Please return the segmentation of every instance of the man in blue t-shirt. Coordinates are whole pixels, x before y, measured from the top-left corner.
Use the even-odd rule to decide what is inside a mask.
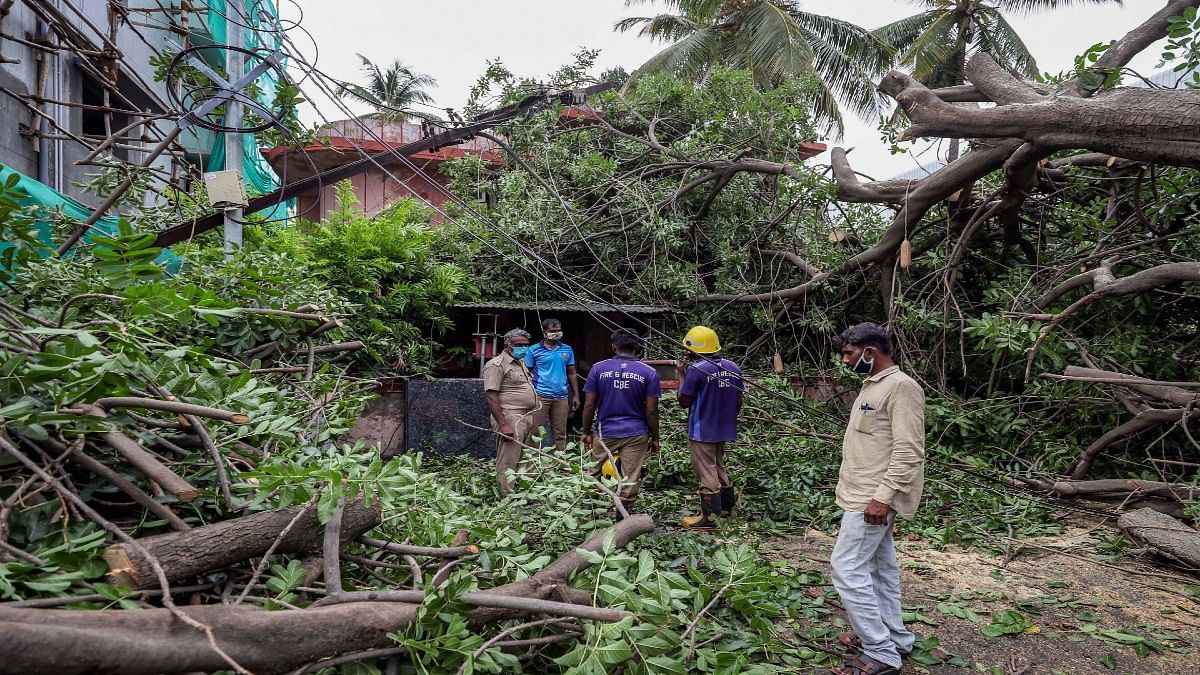
[[[639,490],[643,463],[647,454],[657,452],[660,446],[658,403],[661,393],[660,378],[655,369],[637,359],[640,339],[627,329],[619,329],[611,335],[611,344],[616,357],[596,363],[589,372],[586,382],[581,442],[592,453],[593,475],[600,476],[605,462],[613,455],[620,454],[618,476],[622,483],[617,492],[626,510],[630,512],[635,497]],[[593,436],[593,418],[596,422]]]
[[[682,360],[679,369],[680,388],[678,399],[688,411],[687,425],[692,463],[700,483],[701,515],[684,517],[680,524],[689,529],[711,529],[716,526],[712,519],[722,513],[732,516],[736,495],[724,464],[725,445],[737,438],[737,417],[741,408],[744,384],[739,366],[730,360],[715,356],[721,349],[716,331],[704,326],[694,326],[685,337],[682,344],[691,352],[700,355],[700,360]]]
[[[542,321],[543,341],[529,347],[525,357],[525,363],[532,373],[533,383],[540,404],[534,414],[533,428],[546,427],[548,420],[553,431],[554,445],[559,452],[566,448],[568,416],[579,406],[579,396],[575,356],[572,348],[561,341],[563,336],[560,320],[551,318]]]

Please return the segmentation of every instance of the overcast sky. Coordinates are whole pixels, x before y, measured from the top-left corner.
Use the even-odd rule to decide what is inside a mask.
[[[620,65],[631,71],[662,47],[628,33],[615,33],[611,26],[622,17],[654,14],[651,6],[626,7],[623,0],[294,0],[303,11],[302,23],[318,44],[318,68],[336,77],[356,82],[359,78],[358,52],[383,65],[398,57],[412,69],[436,77],[439,86],[431,92],[439,106],[460,108],[489,59],[500,58],[515,74],[545,76],[567,61],[581,46],[600,50],[599,69]],[[1026,16],[1010,16],[1010,20],[1029,45],[1042,71],[1056,72],[1071,69],[1073,58],[1092,44],[1117,38],[1162,6],[1160,1],[1128,0],[1124,6],[1085,6]],[[916,166],[917,158],[889,155],[876,127],[877,120],[863,121],[849,116],[846,135],[839,143],[829,138],[826,142],[855,148],[851,158],[857,170],[879,177],[887,177]],[[802,0],[804,11],[826,14],[873,28],[918,11],[914,4],[901,0]],[[1152,72],[1159,50],[1150,49],[1131,65],[1144,73]],[[329,100],[307,91],[325,114],[333,119],[344,117]],[[281,1],[283,16],[296,19],[297,8]],[[306,38],[296,36],[297,44],[312,57]],[[312,109],[301,112],[306,122],[318,119]],[[828,154],[809,161],[827,162]],[[369,112],[364,106],[351,106],[358,112]],[[918,159],[927,162],[933,158],[927,153]]]

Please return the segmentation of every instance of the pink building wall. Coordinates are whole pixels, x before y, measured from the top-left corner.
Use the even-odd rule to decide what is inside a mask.
[[[304,154],[287,147],[272,148],[263,152],[279,175],[288,177],[289,181],[313,175],[313,169],[327,170],[361,159],[364,153],[377,154],[424,138],[420,125],[408,123],[386,123],[371,117],[358,120],[344,120],[332,123],[319,132],[326,142],[313,144],[302,149]],[[495,165],[501,162],[499,148],[490,140],[477,137],[457,145],[412,154],[408,157],[421,173],[416,172],[399,163],[393,164],[384,169],[374,168],[350,178],[361,207],[368,215],[375,215],[391,202],[403,197],[415,197],[440,210],[448,198],[439,188],[448,186],[450,180],[441,173],[441,163],[450,159],[476,155]],[[297,197],[297,216],[314,222],[323,219],[336,207],[335,189],[332,183]],[[435,213],[434,222],[443,221],[441,213]],[[459,195],[466,200],[474,196]]]

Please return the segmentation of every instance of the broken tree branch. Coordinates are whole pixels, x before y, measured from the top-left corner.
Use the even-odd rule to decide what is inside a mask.
[[[473,544],[461,546],[443,547],[428,547],[394,543],[374,538],[364,536],[359,538],[360,542],[367,545],[403,555],[415,555],[442,558],[454,558],[478,554],[480,549]]]
[[[155,499],[135,485],[107,466],[84,453],[81,442],[77,445],[73,444],[69,457],[85,469],[111,483],[156,517],[166,520],[172,528],[178,531],[185,531],[191,529],[185,522],[168,507]],[[79,441],[84,440],[81,435]]]
[[[141,675],[216,671],[230,666],[210,650],[201,633],[179,630],[168,611],[156,609],[99,611],[16,609],[0,606],[0,632],[5,638],[6,658],[0,661],[0,673],[54,672],[58,675],[80,675],[98,672]],[[370,650],[396,647],[389,634],[400,631],[417,619],[417,605],[400,602],[356,602],[296,610],[264,611],[249,608],[214,605],[186,607],[177,610],[191,620],[210,626],[217,642],[239,663],[259,674],[285,672],[323,659]],[[591,565],[573,550],[528,579],[488,590],[489,602],[503,602],[493,596],[545,599],[564,586],[569,576]],[[609,535],[617,548],[654,529],[650,516],[636,515],[591,537],[579,548],[598,552]],[[480,607],[469,613],[472,624],[477,626],[530,613],[524,609]],[[347,516],[352,515],[354,502],[347,503]]]
[[[341,532],[343,517],[346,505],[346,500],[344,496],[339,498],[330,519],[325,525],[323,537],[323,568],[326,592],[331,596],[336,596],[342,592],[341,570],[340,563],[340,552],[342,544]]]
[[[169,469],[137,442],[114,428],[102,433],[103,440],[127,461],[164,490],[173,495],[182,502],[194,501],[200,494],[199,490]],[[84,405],[76,409],[63,409],[64,413],[78,410],[87,415],[107,419],[107,414],[102,408],[92,405]]]
[[[1062,375],[1074,380],[1119,385],[1158,400],[1178,406],[1186,406],[1199,396],[1199,392],[1192,392],[1167,382],[1146,379],[1117,372],[1073,366],[1067,366]]]
[[[176,581],[228,567],[248,559],[264,555],[300,510],[304,512],[288,534],[280,538],[275,553],[300,554],[320,550],[323,530],[314,511],[301,505],[282,510],[261,512],[192,529],[186,532],[157,535],[137,540],[139,546],[160,561],[169,580]],[[107,549],[104,556],[110,567],[109,577],[112,582],[136,589],[146,588],[154,583],[144,557],[127,545],[115,544]],[[379,508],[368,508],[359,500],[347,502],[342,534],[346,540],[351,540],[381,523]]]
[[[1017,97],[1019,105],[1001,105],[991,108],[960,107],[945,102],[923,85],[904,73],[895,70],[882,79],[880,89],[897,100],[913,124],[901,136],[902,140],[929,137],[1019,139],[1046,150],[1083,148],[1128,159],[1200,169],[1200,95],[1199,91],[1138,88],[1110,90],[1090,98],[1063,96],[1045,97],[1026,87],[1003,69],[984,69],[976,66],[982,61],[995,62],[981,52],[972,58],[968,67],[976,87],[1010,91],[1025,89],[1029,95]]]
[[[500,595],[484,592],[468,592],[455,596],[455,600],[480,608],[514,610],[527,614],[545,614],[555,616],[613,622],[635,615],[625,610],[614,609],[509,595]],[[340,593],[336,595],[329,595],[315,603],[313,607],[362,602],[393,602],[419,604],[424,601],[425,595],[424,591],[404,590],[387,591],[364,591]]]
[[[1149,409],[1137,415],[1132,419],[1107,432],[1087,447],[1067,472],[1073,480],[1081,480],[1085,478],[1097,456],[1117,442],[1129,436],[1164,424],[1177,422],[1184,418],[1185,409],[1166,410],[1156,409]],[[1188,417],[1195,417],[1200,411],[1196,410]]]
[[[162,592],[163,611],[198,631],[204,638],[204,648],[197,644],[194,649],[213,659],[217,664],[213,669],[231,667],[240,675],[250,675],[248,671],[224,649],[218,643],[212,627],[206,623],[186,614],[175,605],[166,573],[156,558],[120,528],[104,518],[73,492],[22,453],[17,447],[9,442],[0,428],[0,447],[49,485],[54,486],[60,496],[71,503],[83,514],[115,537],[142,557]],[[0,610],[0,633],[9,638],[11,634],[4,622],[4,610]],[[42,672],[53,668],[34,667],[19,669],[11,672]],[[31,610],[13,609],[6,612],[33,612],[58,614],[53,610]],[[29,645],[23,651],[31,655],[41,650],[39,646]],[[0,660],[0,670],[10,667],[11,661]],[[184,631],[187,636],[194,639],[199,637],[194,631]],[[61,655],[54,652],[48,655],[53,659]]]
[[[154,399],[139,397],[108,397],[95,400],[94,405],[98,406],[106,411],[110,411],[114,408],[136,408],[161,411],[215,419],[235,424],[242,425],[248,424],[252,421],[250,416],[242,413],[175,401]]]

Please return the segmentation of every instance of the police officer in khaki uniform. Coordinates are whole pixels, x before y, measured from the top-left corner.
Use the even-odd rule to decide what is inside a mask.
[[[497,434],[497,481],[502,495],[510,494],[513,488],[508,472],[518,470],[524,445],[528,444],[533,428],[533,415],[539,404],[528,369],[524,364],[524,357],[530,342],[530,334],[522,329],[513,329],[504,335],[504,350],[485,365],[483,372],[483,383],[486,403],[491,416],[491,427]]]

